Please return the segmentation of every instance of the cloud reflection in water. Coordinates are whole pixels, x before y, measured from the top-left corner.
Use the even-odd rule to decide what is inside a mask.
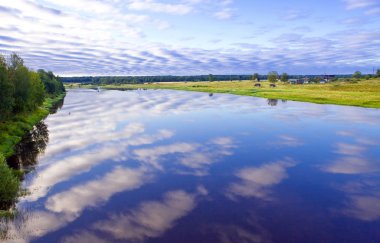
[[[212,200],[221,187],[227,203],[236,204],[236,209],[240,214],[239,203],[248,198],[255,198],[265,203],[275,198],[274,189],[289,177],[289,170],[299,164],[319,173],[334,173],[346,176],[378,173],[377,161],[370,153],[378,144],[376,138],[356,136],[354,140],[346,121],[375,127],[374,119],[379,116],[371,110],[332,106],[324,106],[293,102],[279,103],[277,107],[269,107],[265,99],[217,94],[210,97],[205,93],[170,91],[133,91],[129,92],[111,91],[98,92],[85,90],[69,90],[63,109],[46,120],[50,133],[49,143],[34,173],[28,174],[25,185],[32,193],[21,200],[18,207],[33,208],[23,222],[10,223],[8,233],[18,239],[31,240],[70,233],[70,237],[63,238],[67,242],[102,242],[106,239],[125,241],[142,241],[164,235],[197,206],[198,201],[207,194],[210,199],[210,206],[214,205]],[[375,186],[368,186],[364,193],[342,186],[337,189],[348,193],[341,212],[346,216],[369,221],[379,219],[377,204],[379,195]],[[219,237],[227,241],[238,235],[240,239],[249,241],[270,239],[267,229],[251,226],[259,231],[255,235],[244,225],[215,222],[220,226],[214,229],[226,231]],[[309,140],[317,135],[336,134],[335,128],[324,124],[338,124],[342,141],[334,141],[331,151],[320,151],[318,139]],[[333,158],[318,167],[309,162],[310,156],[303,154],[303,150]],[[109,208],[121,204],[112,200],[132,199],[129,207]],[[151,198],[149,193],[143,193],[153,189],[162,198]],[[201,186],[193,194],[188,191],[200,184],[207,185],[207,190]],[[82,221],[89,213],[93,220],[84,226]],[[252,166],[252,161],[275,161]],[[330,146],[331,141],[322,136],[320,140]],[[109,210],[106,217],[100,214],[101,210]],[[284,151],[291,152],[292,158],[285,157]]]
[[[136,208],[124,213],[112,214],[106,219],[96,222],[91,227],[92,233],[85,231],[71,237],[66,238],[64,242],[73,242],[73,239],[80,239],[81,236],[90,234],[92,239],[97,239],[96,235],[99,233],[106,233],[109,239],[125,240],[132,241],[142,241],[147,238],[151,238],[160,236],[166,231],[174,226],[175,222],[182,217],[186,216],[196,205],[198,200],[209,192],[202,186],[200,186],[195,193],[191,193],[181,190],[171,191],[164,194],[162,200],[147,201],[140,203]]]
[[[235,174],[240,180],[239,182],[231,183],[228,188],[226,195],[232,199],[236,199],[236,197],[253,197],[268,200],[272,200],[271,193],[271,187],[279,183],[288,177],[287,169],[292,167],[296,165],[296,163],[293,159],[289,158],[285,158],[285,159],[278,161],[264,164],[258,167],[248,167],[240,170]]]
[[[118,192],[137,189],[138,188],[151,180],[151,176],[146,169],[143,168],[133,169],[117,167],[114,170],[106,174],[103,178],[99,178],[81,185],[75,186],[66,191],[50,196],[45,204],[47,209],[53,212],[62,213],[60,212],[77,214],[81,212],[84,208],[92,206],[99,206],[100,203],[108,200],[113,195]]]

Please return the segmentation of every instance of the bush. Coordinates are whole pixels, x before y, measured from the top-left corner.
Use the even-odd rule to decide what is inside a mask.
[[[0,210],[8,210],[13,204],[16,200],[18,194],[20,183],[18,179],[13,173],[6,163],[4,158],[0,153],[0,206]]]

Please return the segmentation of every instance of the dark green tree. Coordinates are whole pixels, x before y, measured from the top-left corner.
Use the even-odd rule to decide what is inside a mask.
[[[281,79],[282,82],[287,82],[288,80],[288,75],[285,71],[283,74],[282,72]]]
[[[259,82],[260,81],[259,74],[258,73],[254,73],[252,77],[253,82],[254,81],[258,81]]]
[[[13,82],[15,87],[15,94],[14,92],[15,97],[14,112],[17,113],[22,112],[28,110],[28,108],[32,107],[31,100],[31,88],[32,88],[30,80],[30,75],[29,70],[24,66],[22,66],[17,68],[14,72],[13,78]]]
[[[35,72],[31,72],[30,74],[31,92],[31,98],[30,109],[34,109],[39,106],[42,105],[43,102],[45,97],[45,91],[43,83],[41,81],[39,74]]]
[[[377,69],[376,74],[377,77],[380,77],[380,69]]]
[[[363,74],[359,71],[356,71],[353,75],[352,77],[358,79],[360,79],[362,75]]]
[[[65,92],[65,89],[62,82],[60,81],[58,77],[55,76],[51,71],[47,72],[41,69],[37,71],[39,72],[38,73],[42,82],[44,85],[45,89],[48,94],[53,95],[59,94]]]
[[[214,80],[214,76],[211,74],[208,75],[208,80],[211,82],[215,81]]]
[[[11,114],[13,110],[14,100],[14,87],[10,81],[8,77],[8,74],[7,65],[4,57],[0,55],[0,121],[7,119]]]
[[[17,197],[20,183],[18,179],[12,172],[12,171],[7,165],[3,156],[0,153],[0,210],[7,210],[12,206],[15,201]]]
[[[24,66],[24,62],[22,58],[17,55],[16,53],[12,53],[9,58],[9,63],[8,65],[10,70],[14,71],[15,70],[19,68],[20,67]]]
[[[267,76],[268,81],[272,83],[278,82],[277,81],[279,76],[277,72],[275,71],[270,71]]]

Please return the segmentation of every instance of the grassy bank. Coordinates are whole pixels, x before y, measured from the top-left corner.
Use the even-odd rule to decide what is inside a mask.
[[[25,133],[31,130],[33,126],[43,119],[48,115],[50,110],[54,105],[56,103],[64,98],[65,94],[61,94],[56,97],[52,98],[46,98],[42,106],[38,108],[32,112],[19,114],[15,116],[11,119],[5,122],[0,122],[0,154],[7,158],[13,154],[15,146],[20,142]]]
[[[13,205],[19,194],[20,180],[19,181],[20,172],[12,170],[6,163],[5,158],[11,156],[14,152],[15,147],[21,140],[24,135],[33,128],[33,126],[46,117],[55,105],[64,98],[65,94],[64,93],[53,98],[46,98],[42,106],[30,113],[22,113],[15,116],[10,120],[0,123],[0,217],[12,217],[13,211],[9,210]]]
[[[373,108],[380,108],[380,78],[368,80],[360,80],[356,82],[347,82],[341,81],[325,84],[310,84],[298,85],[286,84],[279,82],[276,88],[270,88],[268,82],[262,82],[262,88],[253,87],[253,81],[201,82],[183,82],[169,83],[167,82],[151,84],[140,84],[136,85],[132,84],[112,85],[108,85],[102,86],[102,88],[111,89],[147,88],[150,89],[169,89],[195,91],[214,93],[225,93],[275,99],[281,99],[316,103],[323,104],[333,104],[355,106]],[[81,87],[95,87],[88,85],[81,85]]]

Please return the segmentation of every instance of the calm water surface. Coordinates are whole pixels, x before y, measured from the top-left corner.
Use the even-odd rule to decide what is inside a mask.
[[[35,143],[25,141],[31,156],[19,155],[15,166],[32,171],[26,175],[23,186],[30,192],[17,203],[19,214],[15,219],[1,223],[1,236],[11,242],[380,242],[380,110],[271,100],[239,96],[176,91],[95,91],[94,90],[69,90],[63,108],[40,124],[33,133]]]

